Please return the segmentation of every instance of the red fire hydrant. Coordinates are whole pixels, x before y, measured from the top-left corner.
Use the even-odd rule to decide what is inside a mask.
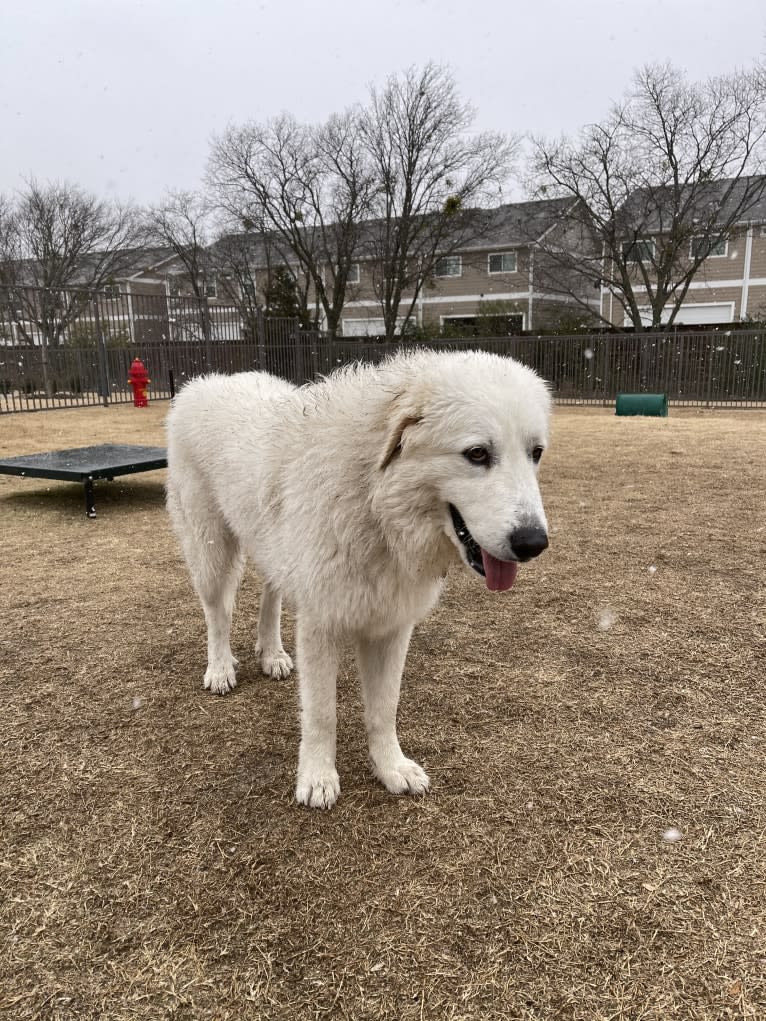
[[[147,370],[143,363],[139,358],[135,358],[132,363],[129,371],[128,382],[133,389],[135,407],[147,407],[148,403],[147,388],[150,381]]]

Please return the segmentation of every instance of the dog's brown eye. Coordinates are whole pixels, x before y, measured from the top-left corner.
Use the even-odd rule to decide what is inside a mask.
[[[472,464],[481,465],[489,465],[490,461],[490,454],[487,448],[483,446],[478,445],[467,449],[464,453],[464,455]]]
[[[539,463],[545,449],[541,446],[537,446],[533,448],[531,456],[533,461],[535,464]]]

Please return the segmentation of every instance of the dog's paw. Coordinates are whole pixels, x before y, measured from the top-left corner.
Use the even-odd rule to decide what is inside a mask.
[[[287,678],[293,669],[294,664],[288,653],[282,648],[264,650],[257,642],[255,651],[260,663],[261,669],[265,675],[277,680]]]
[[[296,787],[295,796],[297,802],[312,808],[327,809],[332,808],[338,798],[340,791],[340,785],[338,773],[334,768],[320,773],[307,773],[299,774]]]
[[[204,689],[209,689],[213,694],[225,695],[236,686],[235,668],[238,661],[231,656],[228,660],[222,660],[208,665],[203,682]]]
[[[388,763],[384,766],[379,766],[375,761],[371,759],[371,767],[374,774],[390,793],[397,794],[407,794],[418,795],[426,793],[430,786],[430,781],[428,776],[418,764],[412,760],[403,757],[393,763]]]

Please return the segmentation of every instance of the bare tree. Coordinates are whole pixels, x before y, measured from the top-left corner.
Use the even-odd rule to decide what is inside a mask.
[[[208,256],[218,275],[220,295],[227,301],[236,305],[250,335],[254,337],[259,316],[263,313],[263,304],[259,299],[258,286],[258,271],[264,249],[262,234],[255,234],[229,225],[228,229],[223,227],[208,251]]]
[[[690,84],[681,72],[668,65],[648,65],[636,73],[632,89],[621,103],[614,105],[604,122],[585,127],[576,141],[533,139],[529,185],[537,197],[570,196],[573,202],[563,220],[563,229],[539,242],[549,283],[592,310],[586,296],[599,284],[616,299],[634,328],[672,326],[692,282],[706,258],[721,247],[734,227],[744,221],[766,190],[766,83],[760,68]],[[610,311],[602,308],[601,318],[610,323]]]
[[[265,233],[278,239],[296,277],[300,274],[311,284],[331,336],[337,331],[345,299],[350,269],[359,243],[361,221],[366,217],[373,185],[360,143],[359,114],[354,110],[332,117],[321,127],[302,126],[287,114],[263,124],[252,123],[230,129],[214,142],[209,168],[209,178],[223,207],[242,222],[262,224]]]
[[[103,201],[68,183],[40,184],[32,178],[18,198],[3,200],[0,210],[0,298],[7,314],[27,343],[40,343],[45,387],[49,390],[47,349],[60,343],[67,328],[89,303],[93,291],[104,287],[130,263],[130,250],[140,239],[140,225],[133,207]]]
[[[185,191],[169,191],[158,205],[149,207],[144,214],[143,225],[147,242],[172,251],[183,269],[179,276],[190,288],[196,303],[196,311],[190,314],[197,319],[205,341],[209,341],[211,337],[211,326],[208,299],[209,290],[215,283],[215,270],[211,260],[209,248],[213,235],[214,208],[206,198],[198,193]]]
[[[214,211],[211,203],[198,193],[185,191],[169,191],[159,204],[149,207],[144,214],[144,230],[147,243],[172,250],[183,269],[182,276],[196,298],[205,299],[212,272],[208,251],[213,235],[213,221]]]
[[[436,261],[479,238],[485,223],[480,205],[496,201],[519,146],[518,140],[495,133],[468,134],[474,119],[474,110],[458,96],[455,80],[447,69],[430,62],[421,72],[413,68],[399,76],[392,76],[381,90],[371,89],[370,103],[362,122],[364,141],[376,184],[371,221],[367,228],[365,242],[374,266],[374,285],[389,340],[411,320],[423,285],[433,277]]]

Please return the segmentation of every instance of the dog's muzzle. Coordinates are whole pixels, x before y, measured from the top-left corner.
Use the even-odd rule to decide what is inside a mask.
[[[486,579],[487,588],[493,591],[504,591],[512,587],[515,581],[519,563],[526,562],[542,553],[548,547],[548,538],[547,531],[538,525],[528,525],[522,526],[513,531],[508,538],[509,556],[504,559],[497,558],[479,546],[456,507],[450,504],[449,508],[455,534],[465,550],[465,558],[468,565],[477,573]]]

